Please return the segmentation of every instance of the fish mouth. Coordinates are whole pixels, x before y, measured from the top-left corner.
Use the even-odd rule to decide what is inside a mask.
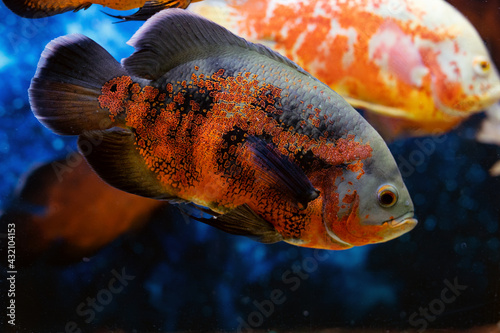
[[[405,231],[408,231],[412,229],[417,225],[418,221],[414,217],[414,213],[415,212],[411,211],[397,218],[383,222],[388,224],[391,228],[399,228],[405,226]]]
[[[495,87],[489,90],[486,94],[488,96],[488,100],[492,102],[496,102],[496,101],[500,100],[500,85],[496,85]]]
[[[460,117],[467,117],[474,113],[478,113],[482,111],[500,100],[500,86],[496,86],[479,95],[473,96],[468,96],[457,103],[453,106],[448,106],[443,103],[440,98],[435,92],[434,97],[438,107],[442,111],[447,114],[451,116]]]
[[[383,232],[382,230],[381,236],[383,236],[385,242],[396,238],[410,231],[417,225],[418,221],[414,217],[414,213],[415,212],[411,211],[404,214],[399,217],[386,221],[382,224],[387,226]]]
[[[487,108],[496,103],[500,100],[500,85],[495,85],[495,86],[489,89],[481,95],[480,94],[479,102],[478,111],[482,111]]]

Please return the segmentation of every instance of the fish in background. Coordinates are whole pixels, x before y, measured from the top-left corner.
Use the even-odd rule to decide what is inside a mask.
[[[488,107],[500,99],[500,80],[496,69],[483,42],[473,26],[458,10],[442,0],[377,0],[355,1],[325,0],[205,0],[191,5],[186,0],[181,5],[224,26],[234,33],[254,42],[263,43],[291,59],[342,96],[353,106],[368,111],[364,114],[373,126],[387,139],[409,136],[436,135],[451,130],[471,115]],[[145,18],[140,15],[120,16],[124,20]]]
[[[77,261],[94,254],[101,248],[125,232],[139,228],[147,222],[155,211],[167,203],[134,195],[115,189],[101,180],[88,165],[80,154],[75,153],[65,160],[57,161],[41,165],[28,173],[20,184],[12,202],[0,216],[0,224],[5,231],[7,225],[14,223],[16,232],[16,259],[19,264],[25,266],[39,259],[55,264],[63,264]]]
[[[264,46],[250,43],[209,20],[181,9],[161,11],[145,23],[128,43],[137,50],[119,64],[109,53],[88,37],[76,34],[61,37],[51,42],[44,51],[29,90],[31,108],[40,122],[56,133],[63,135],[79,135],[78,145],[97,174],[108,183],[124,191],[161,200],[193,202],[213,217],[196,219],[230,233],[248,236],[265,243],[283,241],[299,246],[329,249],[342,249],[390,240],[412,229],[416,224],[412,202],[393,157],[380,135],[340,96],[294,63]]]
[[[56,15],[66,12],[71,11],[75,12],[80,10],[89,8],[92,4],[100,5],[117,10],[127,10],[140,8],[136,14],[146,18],[165,8],[176,7],[181,7],[185,5],[183,0],[152,0],[148,1],[144,0],[99,0],[95,1],[77,0],[2,0],[6,7],[16,14],[23,17],[30,18],[38,18]],[[195,2],[201,0],[190,0],[190,2]]]
[[[500,104],[497,103],[491,107],[486,111],[486,118],[482,121],[481,125],[477,134],[477,141],[487,144],[492,144],[500,146]],[[500,161],[497,161],[489,170],[490,175],[494,177],[500,176]]]

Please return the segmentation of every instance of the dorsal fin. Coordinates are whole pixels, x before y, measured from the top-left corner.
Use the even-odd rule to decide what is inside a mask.
[[[137,50],[129,57],[121,61],[130,74],[150,80],[158,79],[174,67],[191,60],[200,59],[216,52],[222,53],[224,48],[235,47],[254,51],[271,59],[287,65],[310,77],[312,76],[295,63],[265,46],[248,42],[244,39],[235,35],[223,27],[198,15],[182,9],[173,8],[157,13],[144,24],[127,43]]]

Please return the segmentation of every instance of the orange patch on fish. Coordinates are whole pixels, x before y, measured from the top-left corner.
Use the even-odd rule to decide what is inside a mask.
[[[109,109],[110,115],[111,120],[114,121],[115,116],[117,115],[125,110],[125,97],[129,95],[128,88],[132,83],[132,79],[128,76],[122,76],[111,80],[105,84],[102,88],[102,93],[99,97],[99,103],[101,108],[105,108]]]
[[[355,246],[362,244],[382,242],[384,237],[378,234],[386,229],[386,225],[361,225],[358,208],[359,208],[359,197],[355,191],[352,195],[346,195],[343,200],[345,202],[351,204],[351,211],[349,215],[344,216],[338,221],[329,225],[331,231],[332,231],[344,241]]]

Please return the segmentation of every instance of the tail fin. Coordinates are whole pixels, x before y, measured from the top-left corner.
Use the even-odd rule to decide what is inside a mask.
[[[112,127],[108,109],[100,108],[98,99],[103,85],[113,78],[127,74],[121,65],[104,49],[88,37],[77,34],[57,38],[49,43],[43,52],[29,90],[29,95],[32,111],[39,121],[57,134],[66,135],[80,135],[83,131],[105,129]]]

